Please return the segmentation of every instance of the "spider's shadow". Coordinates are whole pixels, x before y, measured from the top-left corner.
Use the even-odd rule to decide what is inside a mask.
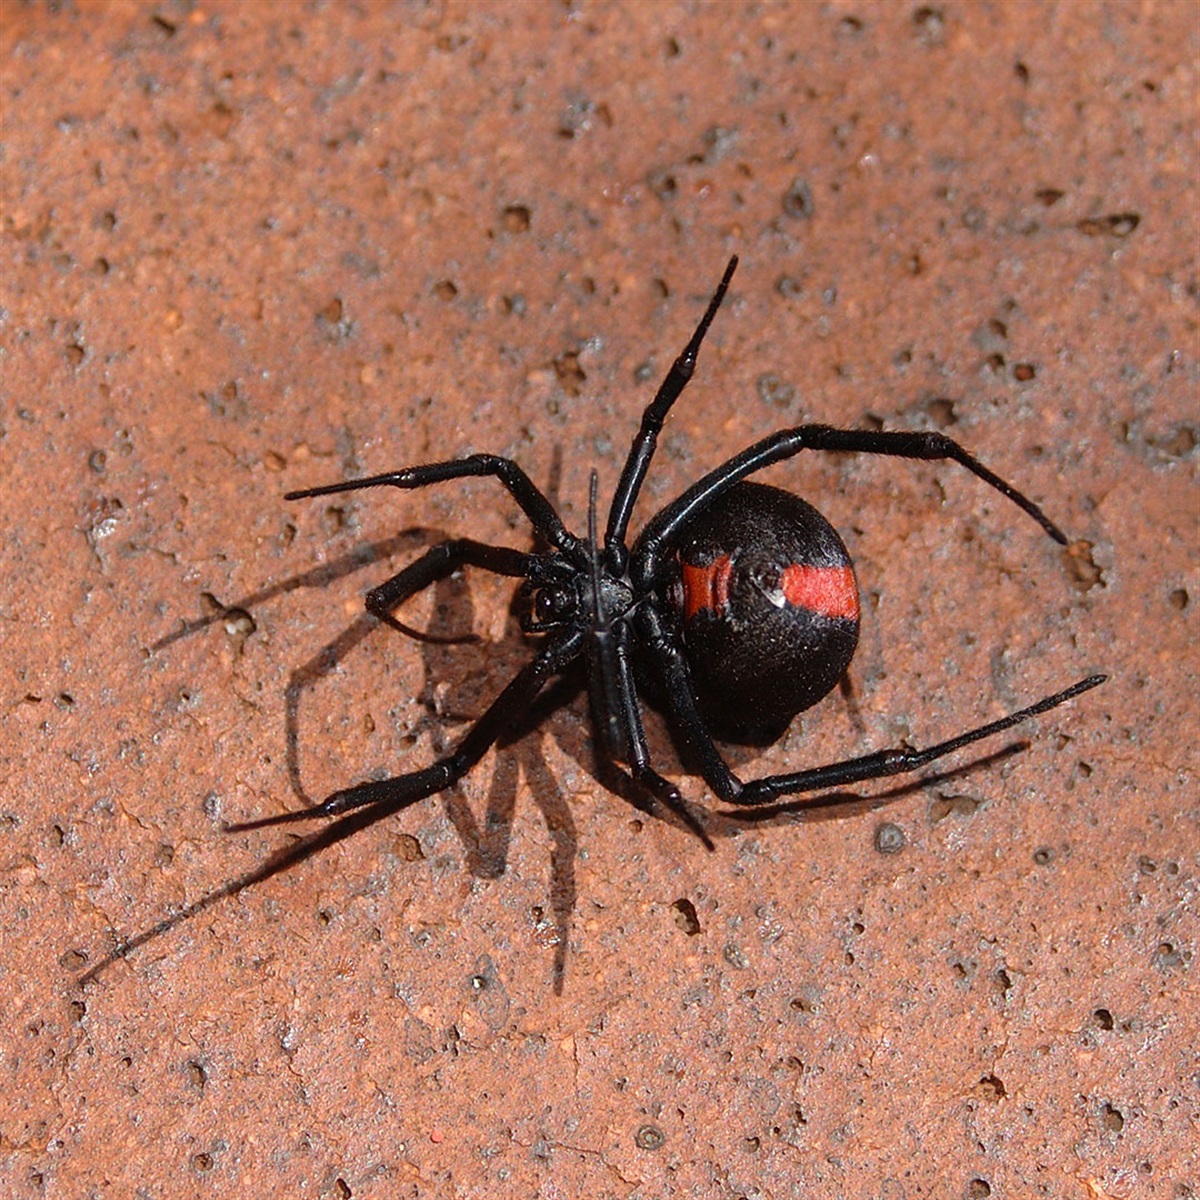
[[[499,878],[506,869],[520,775],[524,774],[528,790],[543,813],[553,840],[550,891],[555,930],[554,989],[561,995],[565,974],[567,938],[576,899],[574,868],[577,839],[571,813],[543,753],[540,736],[532,736],[543,719],[582,690],[582,680],[573,672],[553,682],[515,729],[499,741],[483,820],[477,820],[457,785],[440,796],[464,847],[468,869],[479,878]],[[155,652],[220,622],[228,625],[276,597],[307,587],[322,588],[376,563],[445,539],[439,531],[416,526],[393,537],[357,546],[348,554],[224,605],[209,601],[206,615],[185,623],[150,647]],[[375,631],[392,632],[366,611],[289,675],[285,690],[285,764],[290,789],[306,809],[321,802],[305,786],[301,760],[301,713],[304,695],[334,672]],[[424,680],[416,695],[425,712],[406,732],[415,739],[428,734],[434,758],[442,755],[481,712],[490,695],[441,695],[445,679],[453,673],[450,655],[481,652],[481,648],[419,642]],[[148,930],[128,940],[83,978],[93,978],[107,965],[228,896],[292,867],[373,822],[369,813],[358,812],[330,822],[273,854],[258,868],[236,878]],[[472,629],[474,612],[467,583],[453,577],[432,585],[432,620],[425,632],[436,637],[454,637]],[[503,642],[482,649],[494,658],[514,658],[524,644],[515,620],[510,618]],[[586,759],[586,746],[556,728],[556,740],[577,762]]]
[[[510,733],[498,741],[486,809],[482,821],[477,820],[456,785],[440,797],[466,851],[467,868],[479,878],[498,878],[506,869],[519,781],[523,772],[528,789],[543,814],[552,837],[550,894],[554,923],[553,986],[558,995],[563,991],[570,920],[577,900],[573,865],[578,842],[570,809],[544,756],[539,728],[552,711],[571,701],[582,689],[582,678],[573,670],[550,685]],[[204,616],[184,622],[149,648],[155,653],[221,622],[234,631],[258,608],[277,597],[305,588],[324,588],[371,565],[443,540],[441,531],[414,526],[390,538],[359,544],[343,556],[256,591],[225,606],[206,594]],[[296,865],[377,820],[365,809],[331,821],[274,852],[258,867],[235,878],[125,941],[81,978],[86,982],[136,949],[217,903]],[[301,712],[303,696],[331,674],[382,622],[365,612],[305,662],[290,672],[285,690],[285,763],[289,786],[305,809],[320,802],[305,787],[301,761]],[[428,733],[434,757],[442,755],[480,713],[491,695],[442,696],[445,679],[454,673],[451,657],[465,648],[420,641],[423,681],[417,697],[426,711],[407,732],[415,738]],[[466,581],[452,576],[433,585],[430,636],[454,638],[473,628],[474,611]],[[566,732],[586,728],[586,723],[556,722],[553,729],[560,748],[599,780],[604,772],[590,762],[590,745],[582,734]],[[487,647],[493,660],[513,658],[526,647],[517,623],[514,603],[502,642]],[[548,495],[556,496],[561,469],[561,456],[555,453]]]

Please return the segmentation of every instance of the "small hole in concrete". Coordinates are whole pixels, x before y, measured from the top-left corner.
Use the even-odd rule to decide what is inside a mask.
[[[930,6],[920,6],[913,11],[912,20],[921,41],[927,45],[933,45],[940,44],[944,38],[945,26],[945,14],[941,8]]]
[[[903,830],[896,824],[890,822],[880,823],[876,829],[874,839],[875,848],[879,854],[890,855],[898,853],[905,847],[906,838]]]
[[[1183,960],[1183,955],[1177,946],[1169,941],[1162,941],[1157,948],[1156,955],[1157,965],[1163,968],[1170,968],[1180,966]]]
[[[815,207],[811,187],[806,181],[796,178],[783,197],[782,204],[783,211],[786,216],[794,218],[809,219],[814,215]]]
[[[554,360],[553,365],[556,376],[560,385],[569,396],[576,397],[582,393],[587,377],[580,364],[578,352],[568,350]]]
[[[662,169],[657,169],[650,172],[647,178],[647,184],[651,191],[661,200],[668,200],[674,197],[678,188],[677,181],[673,175]]]
[[[1140,214],[1129,212],[1106,215],[1098,218],[1086,218],[1077,222],[1077,228],[1084,234],[1091,237],[1108,236],[1119,238],[1128,237],[1140,224]]]
[[[66,970],[73,972],[81,970],[85,967],[88,961],[88,955],[83,951],[75,949],[66,952],[60,957],[59,962]]]
[[[929,401],[926,405],[926,411],[935,425],[942,429],[957,423],[957,418],[953,401],[947,398],[936,398]]]
[[[523,205],[511,205],[504,209],[502,215],[502,226],[505,232],[511,234],[523,233],[529,230],[531,223],[531,210]]]
[[[665,1143],[667,1135],[656,1125],[648,1123],[639,1127],[635,1135],[635,1144],[638,1148],[649,1151],[659,1150]]]
[[[671,904],[677,926],[690,936],[698,935],[701,931],[701,927],[696,909],[692,902],[686,898],[679,898]]]
[[[417,838],[409,834],[398,834],[393,843],[397,857],[406,862],[416,862],[424,859],[424,853]]]
[[[756,382],[756,387],[760,400],[772,407],[778,409],[786,409],[792,406],[796,396],[795,386],[776,375],[768,373],[760,376]]]

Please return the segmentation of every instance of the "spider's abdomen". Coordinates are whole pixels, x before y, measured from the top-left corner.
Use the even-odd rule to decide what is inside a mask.
[[[707,722],[718,735],[731,740],[765,742],[776,740],[793,717],[825,696],[835,685],[852,659],[858,639],[859,601],[853,566],[841,538],[819,512],[800,498],[771,486],[742,482],[690,523],[679,545],[679,577],[673,590],[692,678]]]

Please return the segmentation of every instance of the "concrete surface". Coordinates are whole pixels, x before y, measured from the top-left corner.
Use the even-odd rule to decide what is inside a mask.
[[[1193,4],[459,5],[5,4],[0,439],[0,1010],[0,1191],[7,1196],[632,1197],[1187,1197],[1197,1192],[1197,1071],[1197,431],[1196,8]],[[818,503],[850,543],[866,602],[863,641],[849,683],[743,770],[782,770],[950,735],[1102,669],[1108,685],[953,764],[949,777],[864,786],[845,802],[735,822],[680,768],[660,720],[650,720],[651,750],[709,826],[714,852],[675,822],[638,811],[597,781],[585,705],[572,696],[462,784],[250,888],[237,886],[302,827],[227,834],[222,825],[295,809],[348,782],[417,765],[454,739],[525,658],[505,582],[472,573],[405,609],[412,624],[480,635],[481,645],[419,646],[362,618],[362,595],[444,530],[527,547],[527,528],[493,481],[286,504],[283,491],[480,448],[515,455],[582,528],[591,466],[607,496],[643,407],[734,251],[743,263],[652,471],[639,521],[708,467],[772,429],[804,421],[944,429],[1040,502],[1077,540],[1065,555],[1004,500],[954,468],[845,457],[795,461],[769,473]],[[81,984],[125,938],[157,934]]]

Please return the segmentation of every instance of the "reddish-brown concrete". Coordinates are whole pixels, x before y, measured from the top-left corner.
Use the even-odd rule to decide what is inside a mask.
[[[1173,1197],[1197,1189],[1197,598],[1196,16],[1192,4],[851,5],[17,5],[4,0],[0,430],[0,1012],[0,1192],[7,1196]],[[522,659],[503,583],[474,576],[411,608],[413,621],[476,630],[484,645],[432,650],[365,627],[360,597],[390,566],[303,577],[373,541],[402,563],[438,529],[526,545],[526,528],[492,482],[288,505],[284,490],[479,447],[514,454],[581,525],[591,465],[610,489],[638,414],[733,251],[744,262],[666,437],[639,515],[754,437],[799,420],[946,429],[1037,499],[1080,541],[1066,556],[999,498],[954,469],[848,458],[794,462],[772,472],[819,503],[852,546],[866,603],[852,702],[834,696],[761,757],[774,770],[952,733],[1099,669],[1110,684],[1027,728],[1028,750],[871,804],[750,823],[725,820],[698,779],[682,781],[717,842],[712,854],[676,824],[641,816],[594,780],[586,711],[578,701],[484,763],[455,794],[426,802],[175,926],[82,988],[77,979],[116,945],[264,861],[290,831],[224,835],[220,825],[296,807],[284,732],[286,687],[300,667],[299,776],[310,799],[367,773],[418,764],[457,733]],[[245,608],[153,649],[214,606]],[[655,761],[677,771],[662,725],[650,723]]]

